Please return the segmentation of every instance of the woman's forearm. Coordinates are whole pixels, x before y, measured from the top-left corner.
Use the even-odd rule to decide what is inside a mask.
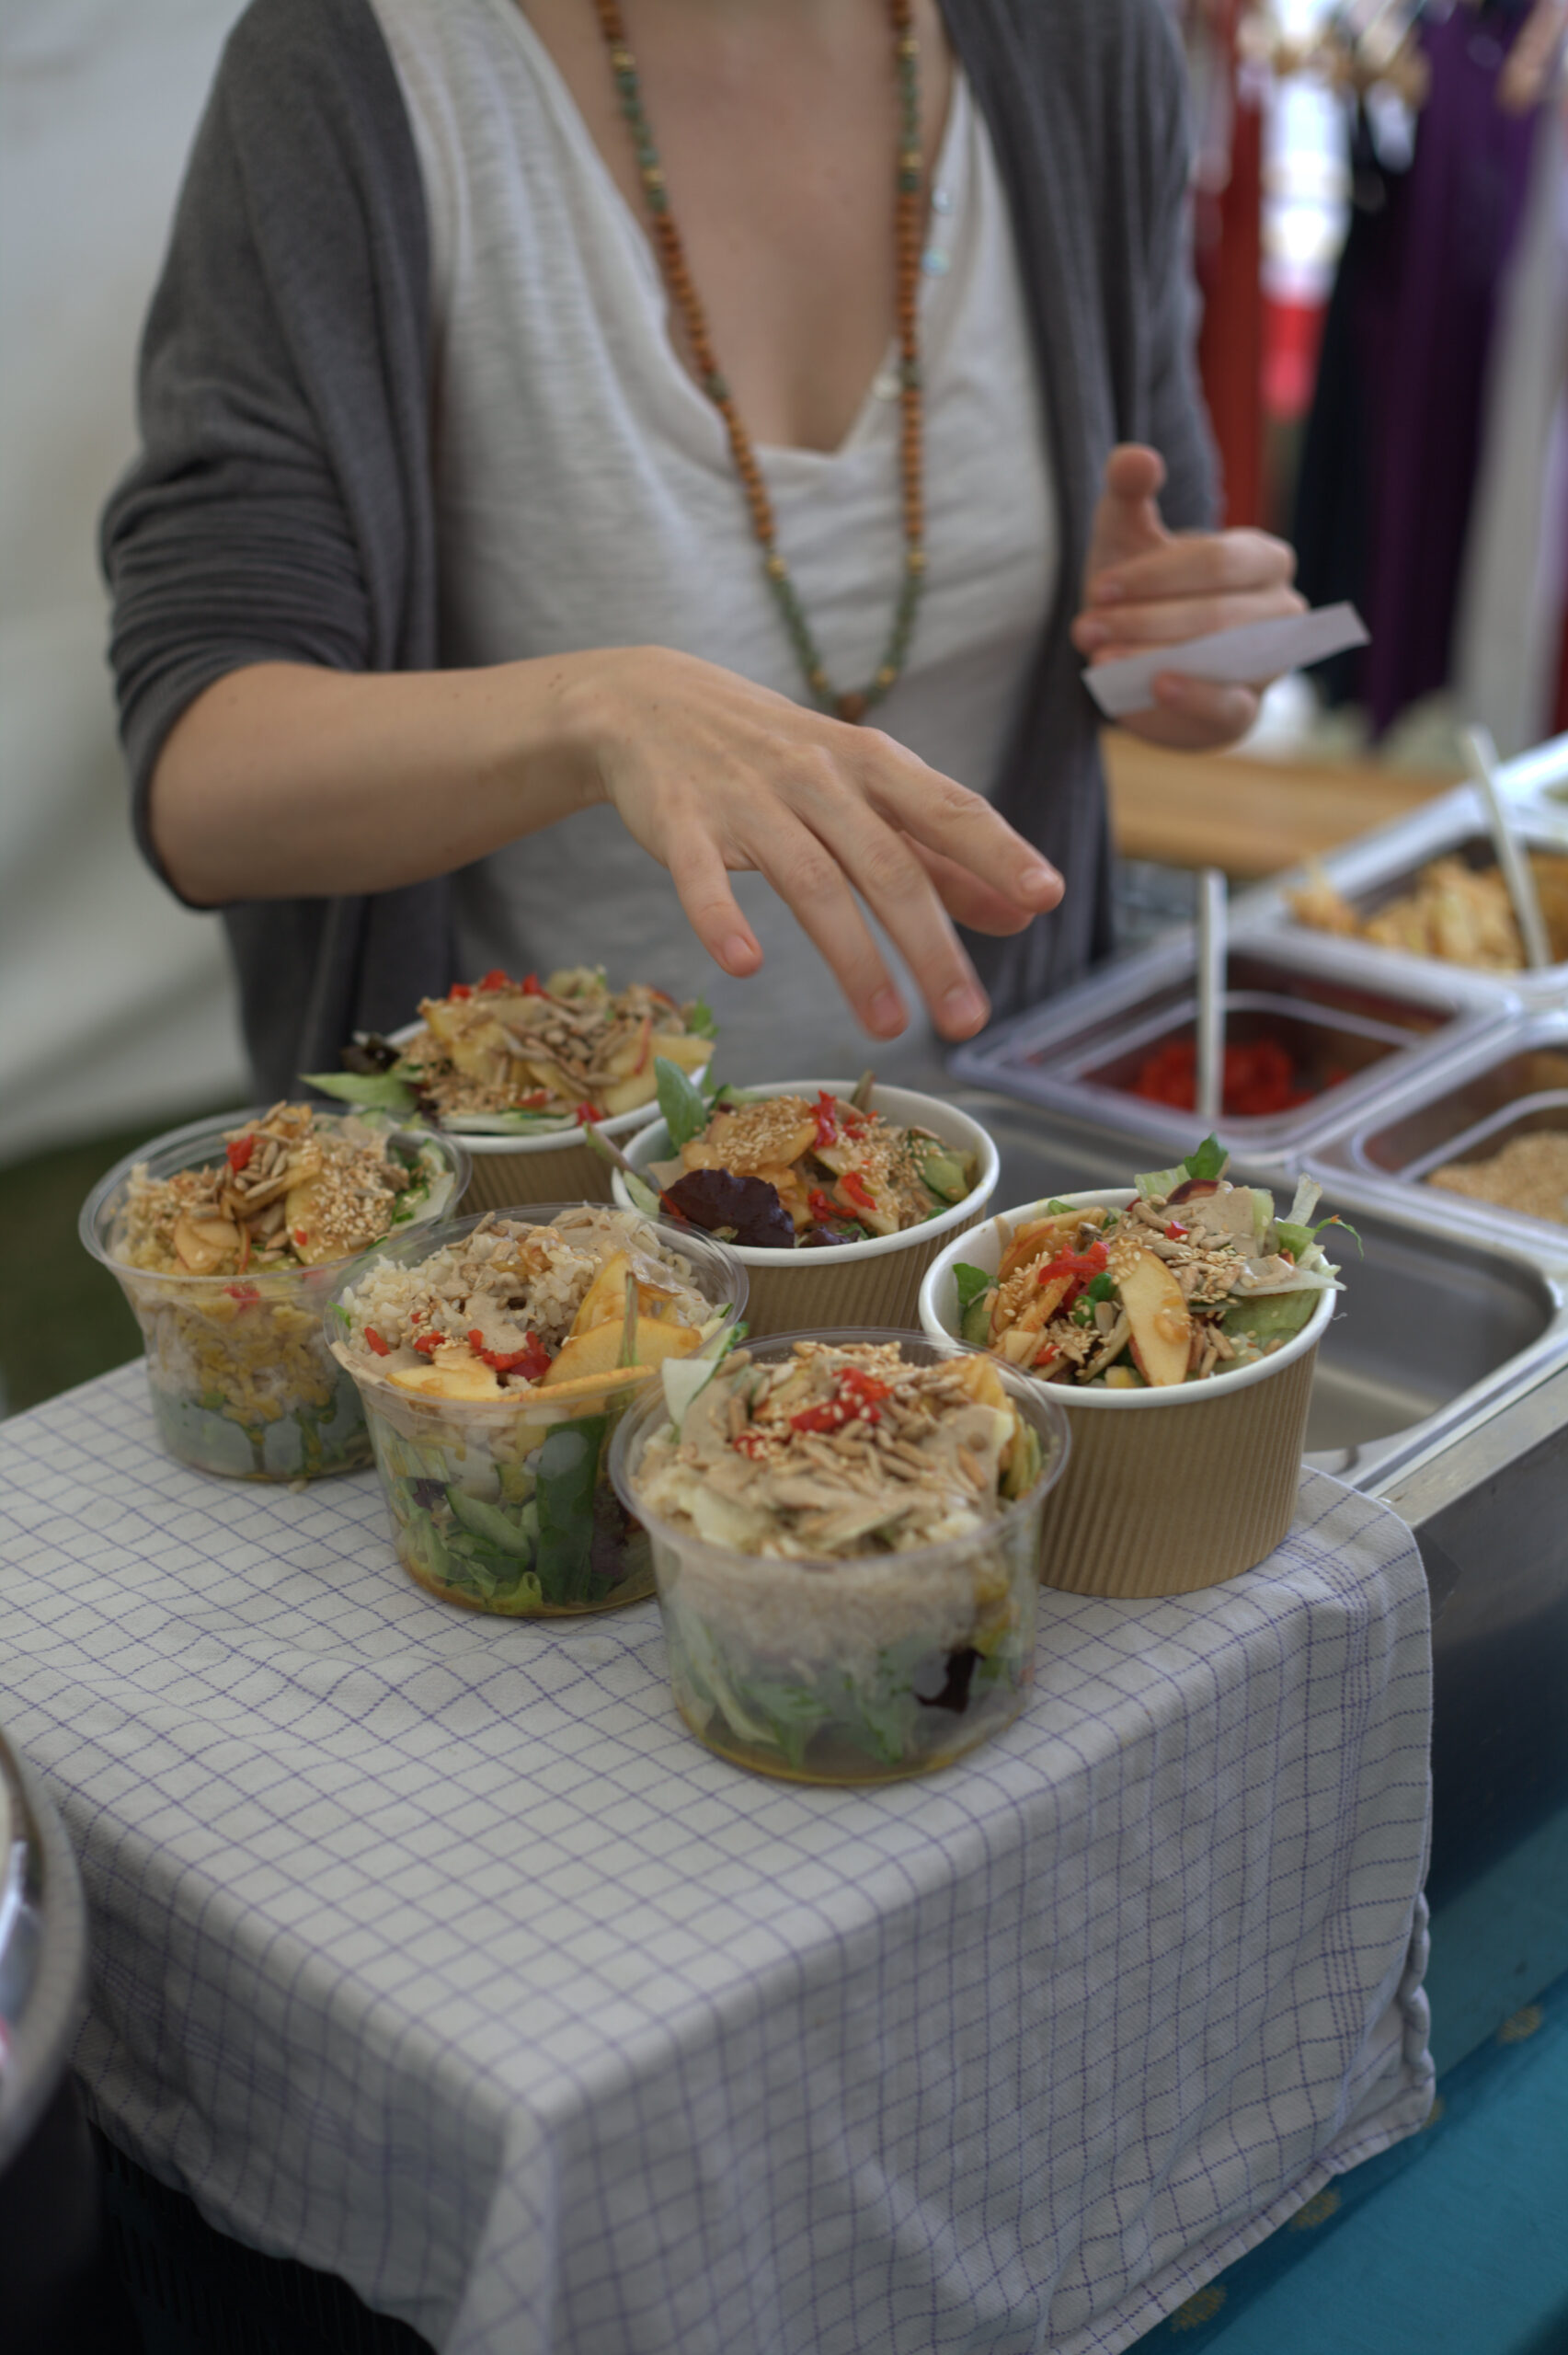
[[[669,872],[697,936],[726,972],[744,977],[761,965],[762,949],[735,899],[729,875],[746,869],[764,875],[817,944],[871,1035],[893,1037],[908,1017],[855,894],[870,905],[917,974],[938,1028],[952,1038],[973,1034],[989,1010],[949,915],[992,932],[1013,932],[1060,899],[1062,883],[1050,866],[981,798],[884,735],[811,710],[717,667],[668,649],[626,647],[535,659],[478,671],[361,677],[276,663],[238,670],[203,693],[170,734],[154,780],[152,835],[172,881],[196,902],[380,891],[450,871],[592,803],[610,802],[636,842]]]
[[[151,821],[154,840],[169,878],[189,900],[212,905],[233,900],[375,892],[446,873],[604,797],[582,717],[594,656],[567,655],[465,671],[362,675],[273,661],[230,672],[198,697],[170,732],[154,775]]]

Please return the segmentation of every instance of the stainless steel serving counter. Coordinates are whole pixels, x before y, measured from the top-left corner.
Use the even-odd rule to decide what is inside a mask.
[[[1557,1246],[1447,1227],[1443,1202],[1376,1199],[1352,1178],[1322,1173],[1330,1186],[1322,1209],[1341,1209],[1362,1236],[1364,1258],[1346,1252],[1346,1304],[1323,1340],[1308,1429],[1310,1460],[1386,1502],[1413,1526],[1426,1566],[1434,1613],[1436,1806],[1431,1890],[1439,1901],[1505,1853],[1546,1813],[1568,1801],[1568,1239]],[[995,1136],[1003,1164],[996,1208],[1101,1184],[1128,1183],[1148,1162],[1147,1144],[1097,1126],[949,1083],[946,1092]],[[1278,1187],[1277,1176],[1236,1163],[1234,1175]]]

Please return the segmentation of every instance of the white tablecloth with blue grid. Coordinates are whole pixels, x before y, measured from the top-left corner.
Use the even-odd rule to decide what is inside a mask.
[[[77,2065],[109,2135],[243,2240],[333,2271],[454,2355],[1111,2355],[1283,2219],[1330,2176],[1417,2127],[1432,2098],[1422,1970],[1430,1690],[1426,1590],[1413,1540],[1394,1518],[1322,1475],[1305,1475],[1295,1528],[1267,1566],[1203,1594],[1145,1604],[1045,1595],[1036,1690],[1017,1724],[930,1781],[843,1792],[755,1779],[704,1752],[673,1713],[656,1606],[532,1626],[452,1611],[415,1589],[396,1568],[373,1475],[290,1492],[205,1479],[156,1453],[139,1366],[96,1382],[0,1429],[0,1721],[45,1775],[75,1840],[96,1919],[97,1969]]]

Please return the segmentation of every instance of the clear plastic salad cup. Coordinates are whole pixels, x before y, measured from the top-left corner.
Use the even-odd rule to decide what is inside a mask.
[[[607,1212],[607,1205],[527,1204],[451,1223],[363,1262],[338,1292],[326,1314],[330,1347],[360,1395],[392,1520],[396,1556],[410,1577],[442,1602],[511,1617],[578,1615],[634,1603],[653,1593],[653,1573],[646,1539],[622,1506],[605,1474],[609,1443],[622,1418],[654,1377],[646,1367],[561,1384],[559,1396],[531,1383],[493,1399],[420,1396],[385,1377],[356,1338],[367,1323],[363,1304],[344,1298],[386,1266],[410,1269],[464,1240],[489,1219],[544,1228],[567,1213]],[[724,1246],[665,1223],[620,1212],[681,1262],[683,1275],[706,1305],[704,1350],[719,1350],[745,1309],[746,1273]]]
[[[995,1516],[960,1534],[899,1550],[864,1550],[824,1557],[782,1557],[713,1542],[649,1511],[638,1495],[648,1443],[671,1429],[670,1397],[657,1388],[623,1421],[611,1452],[611,1475],[623,1503],[648,1533],[676,1706],[696,1739],[734,1763],[786,1779],[829,1785],[879,1783],[932,1771],[958,1758],[1013,1720],[1033,1683],[1042,1510],[1070,1453],[1067,1420],[1055,1399],[1006,1369],[991,1368],[1007,1404],[1017,1411],[1018,1494],[997,1496]],[[733,1353],[715,1372],[710,1395],[723,1414],[750,1369],[790,1360],[800,1341],[831,1346],[898,1344],[907,1365],[973,1361],[975,1352],[900,1331],[856,1328],[773,1337]]]
[[[137,1170],[155,1182],[223,1161],[226,1137],[247,1121],[267,1118],[267,1107],[182,1126],[129,1155],[101,1179],[83,1206],[78,1230],[86,1248],[116,1276],[142,1330],[152,1407],[161,1440],[171,1454],[206,1473],[284,1483],[365,1466],[371,1460],[371,1443],[354,1384],[335,1361],[322,1333],[322,1312],[355,1258],[210,1275],[138,1269],[122,1257],[127,1204]],[[318,1126],[377,1131],[424,1189],[393,1234],[452,1215],[468,1182],[468,1155],[455,1141],[361,1116],[317,1112]]]

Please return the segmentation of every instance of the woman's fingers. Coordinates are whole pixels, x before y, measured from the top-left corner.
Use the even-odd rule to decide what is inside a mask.
[[[1056,907],[1065,888],[1056,869],[981,797],[935,770],[878,730],[861,730],[858,752],[859,780],[868,804],[887,822],[973,877],[979,885],[999,894],[1028,917]]]
[[[721,852],[699,823],[673,827],[666,863],[689,923],[707,951],[726,971],[743,979],[758,970],[763,960],[761,948],[736,900]]]
[[[1184,751],[1210,750],[1232,743],[1248,731],[1257,719],[1261,698],[1259,690],[1196,680],[1175,673],[1160,673],[1153,682],[1154,707],[1119,721],[1118,726],[1150,743]]]
[[[1173,536],[1161,548],[1126,557],[1089,577],[1087,603],[1090,608],[1189,596],[1207,596],[1288,586],[1295,577],[1295,552],[1288,543],[1256,530],[1241,528],[1218,534]]]
[[[1096,610],[1078,616],[1072,626],[1072,639],[1080,651],[1103,661],[1162,644],[1174,644],[1251,623],[1305,612],[1304,602],[1296,591],[1282,585],[1270,590],[1223,595],[1185,597]]]
[[[963,867],[906,834],[904,839],[931,879],[945,909],[955,921],[975,931],[1001,937],[1024,930],[1034,916],[1014,900],[981,882]]]
[[[906,1027],[907,1011],[837,859],[815,833],[778,808],[760,813],[755,838],[750,846],[750,861],[788,906],[833,971],[859,1022],[873,1037],[895,1037]]]

